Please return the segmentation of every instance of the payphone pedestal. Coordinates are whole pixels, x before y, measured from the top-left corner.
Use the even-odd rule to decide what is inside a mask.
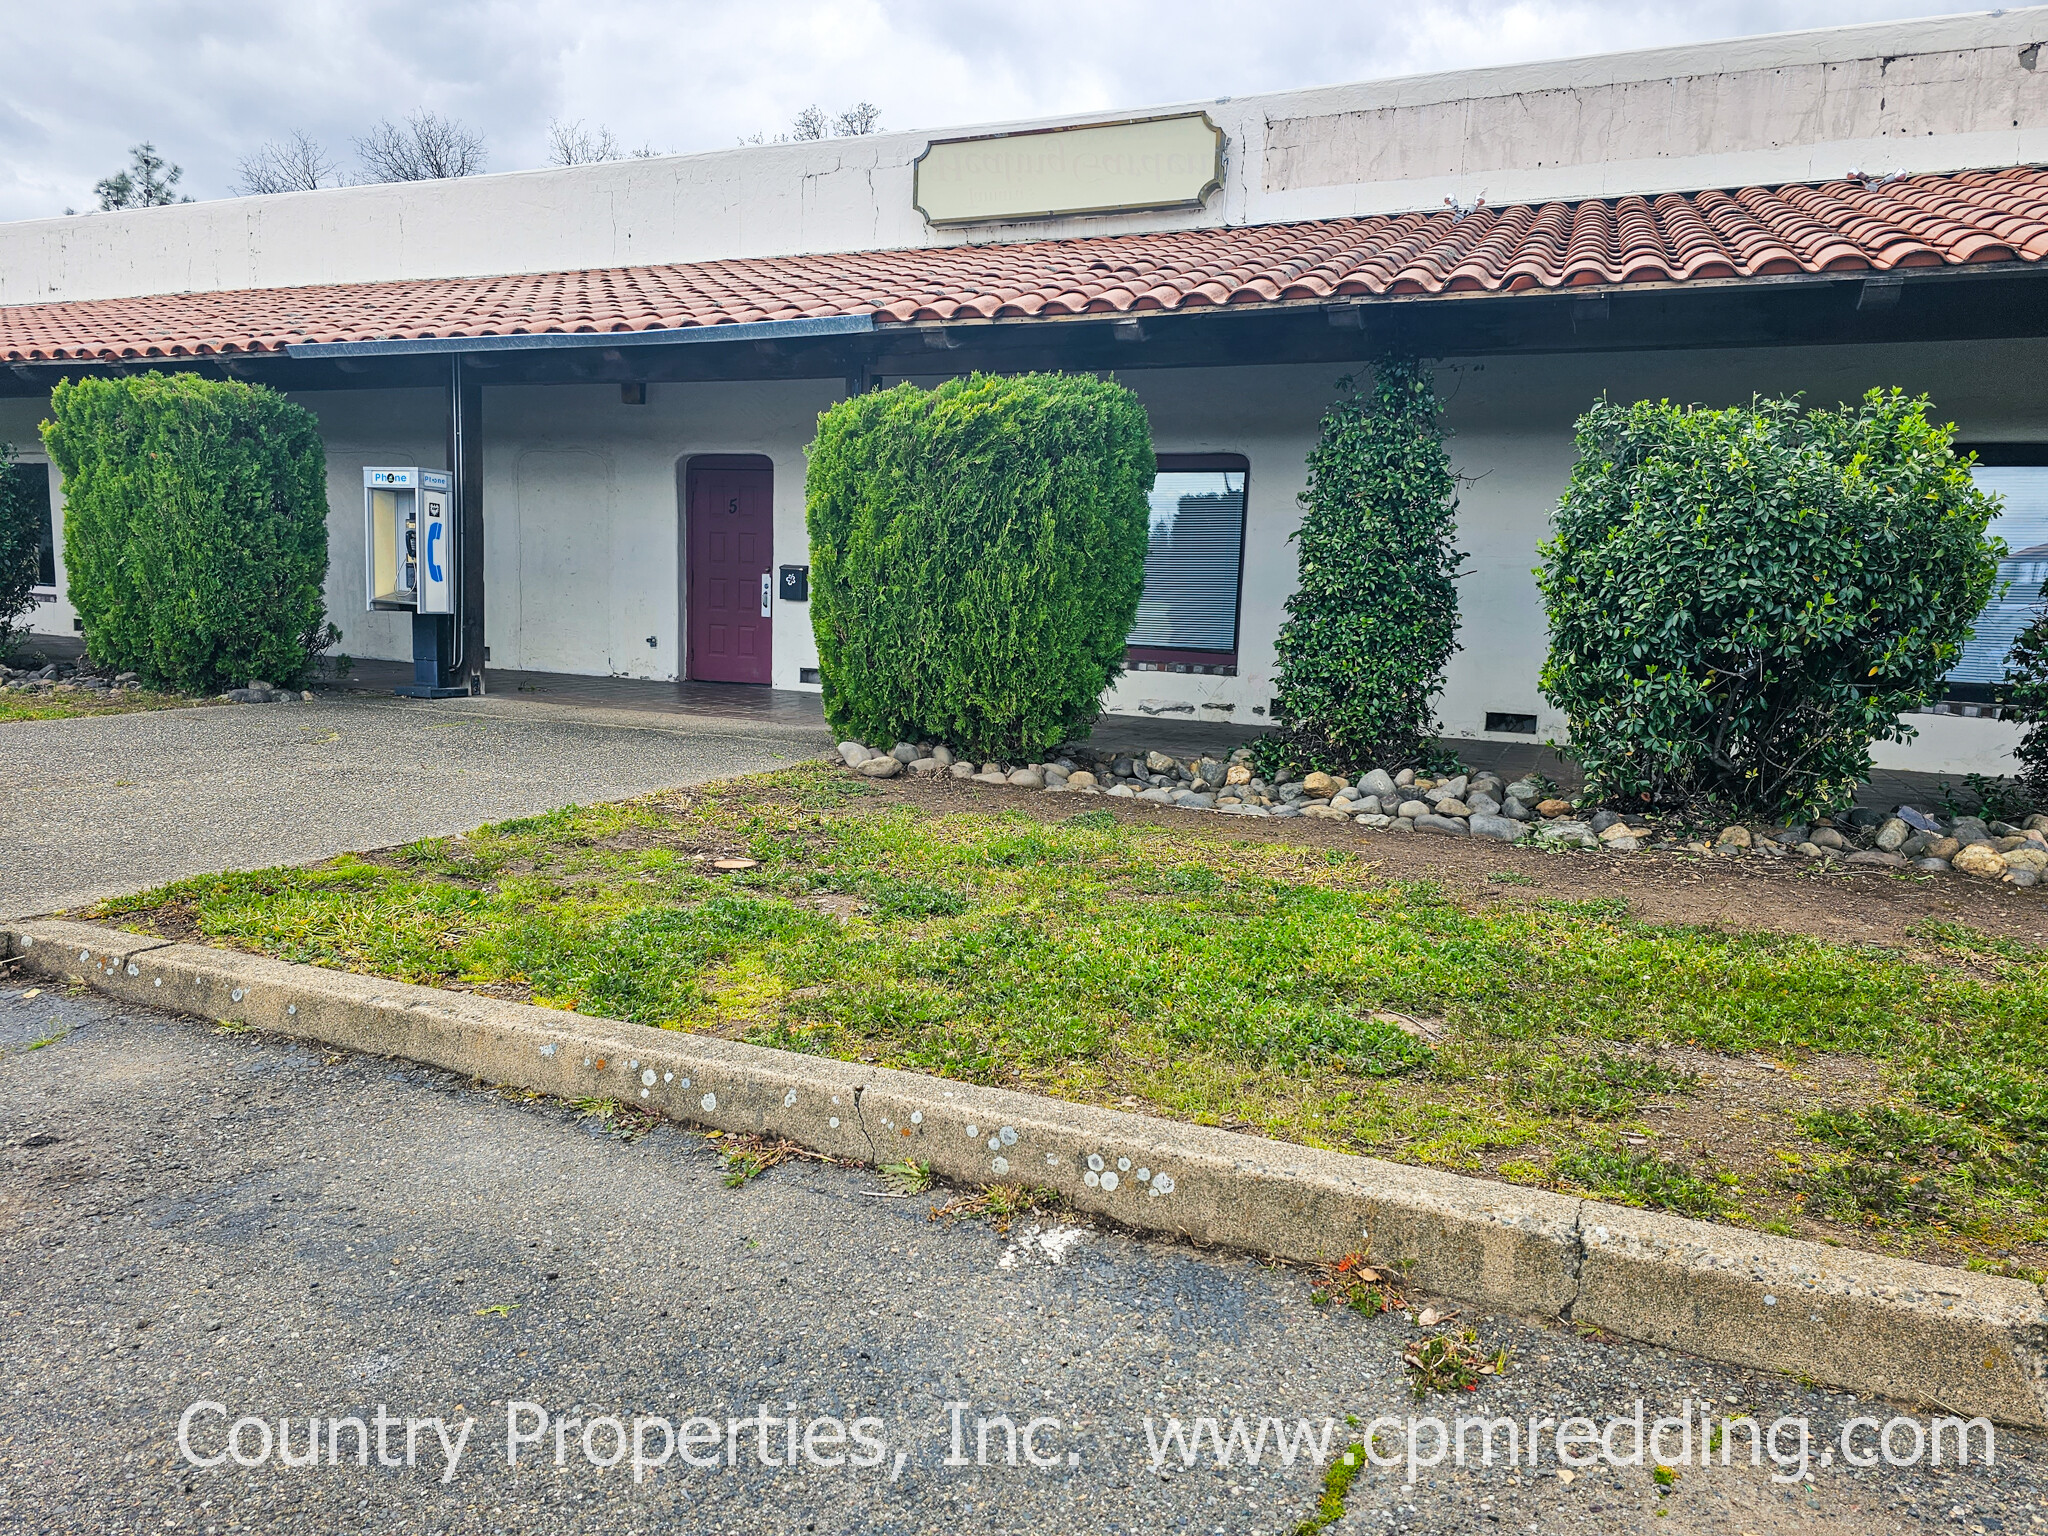
[[[415,676],[412,682],[395,688],[394,693],[399,696],[419,698],[467,697],[470,691],[467,686],[454,683],[453,622],[452,616],[415,613],[412,620]]]

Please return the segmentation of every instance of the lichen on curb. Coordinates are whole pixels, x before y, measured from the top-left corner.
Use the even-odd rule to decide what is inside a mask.
[[[940,1177],[971,1186],[1004,1179],[1054,1189],[1075,1210],[1135,1229],[1309,1263],[1365,1248],[1396,1262],[1416,1289],[1506,1311],[1556,1318],[1697,1355],[2030,1427],[2048,1427],[2048,1302],[2034,1285],[1201,1127],[898,1071],[389,981],[55,919],[0,925],[6,953],[40,974],[85,984],[122,1001],[405,1059],[567,1099],[615,1099],[681,1121],[794,1142],[816,1152],[870,1166],[913,1156]]]

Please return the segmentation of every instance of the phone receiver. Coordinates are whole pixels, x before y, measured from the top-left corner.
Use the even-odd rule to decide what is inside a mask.
[[[436,545],[444,530],[441,522],[437,520],[430,523],[427,537],[426,560],[429,579],[438,584],[444,579],[442,568],[436,556]]]

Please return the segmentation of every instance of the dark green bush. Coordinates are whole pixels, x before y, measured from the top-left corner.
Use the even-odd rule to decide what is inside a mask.
[[[898,739],[942,741],[971,756],[1026,760],[1090,727],[1105,687],[1120,673],[1143,582],[1154,459],[1144,409],[1122,386],[1085,376],[1035,374],[1017,377],[978,375],[927,391],[908,385],[844,400],[823,415],[808,467],[807,496],[812,572],[811,607],[828,721],[842,735],[885,747]]]
[[[1455,646],[1458,612],[1455,578],[1463,556],[1454,549],[1456,482],[1445,451],[1432,375],[1418,360],[1393,357],[1376,365],[1370,393],[1355,391],[1351,378],[1339,384],[1348,393],[1324,414],[1319,442],[1310,455],[1299,544],[1299,580],[1277,643],[1276,715],[1285,725],[1255,748],[1261,767],[1347,772],[1377,766],[1394,768],[1420,760],[1433,733],[1432,704]]]
[[[301,681],[318,649],[329,641],[322,590],[328,560],[325,453],[312,413],[263,387],[182,373],[60,382],[42,436],[65,481],[64,547],[69,599],[80,615],[91,655],[100,664],[136,671],[148,686],[206,694],[259,677],[287,686]]]
[[[1742,812],[1788,817],[1842,805],[1871,770],[1870,743],[1912,737],[1900,716],[1936,695],[1992,589],[2001,545],[1985,533],[1997,501],[1977,488],[1951,446],[1951,429],[1928,420],[1926,400],[1875,389],[1854,405],[1809,411],[1783,398],[1716,410],[1654,402],[1597,405],[1578,421],[1576,464],[1538,574],[1552,633],[1542,692],[1567,715],[1571,748],[1596,796],[1677,807],[1716,803]]]
[[[0,653],[4,653],[15,619],[35,606],[32,590],[37,584],[44,514],[43,503],[27,494],[11,445],[0,443]],[[41,465],[27,467],[40,473]]]
[[[2031,806],[2048,808],[2048,603],[2017,637],[2008,655],[2007,680],[2014,717],[2028,727],[2014,754],[2021,768],[2015,783],[2018,796]]]

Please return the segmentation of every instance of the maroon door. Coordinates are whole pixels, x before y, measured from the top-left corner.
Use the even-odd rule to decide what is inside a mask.
[[[759,684],[771,682],[770,577],[772,557],[772,471],[765,467],[728,467],[716,460],[695,462],[688,469],[685,589],[689,677],[694,680]]]

